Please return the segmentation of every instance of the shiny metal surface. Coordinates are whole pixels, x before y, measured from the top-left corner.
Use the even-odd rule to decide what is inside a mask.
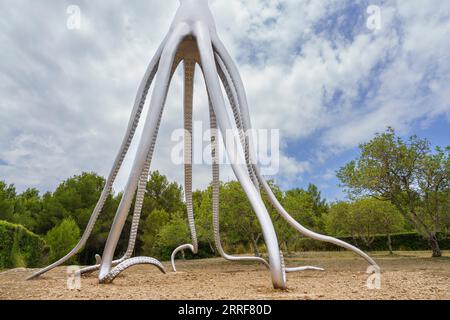
[[[195,65],[200,65],[203,74],[210,102],[210,125],[213,132],[211,136],[213,165],[212,166],[212,209],[214,238],[217,250],[223,258],[233,261],[250,261],[262,263],[269,269],[274,288],[286,289],[286,273],[307,270],[324,270],[316,267],[303,267],[289,268],[285,266],[283,254],[280,250],[274,226],[261,196],[260,189],[262,188],[277,211],[289,224],[303,235],[321,241],[329,242],[353,251],[365,259],[378,270],[380,269],[374,260],[356,247],[335,238],[319,234],[307,229],[289,215],[276,198],[262,174],[257,162],[250,129],[252,128],[245,90],[238,69],[217,34],[213,17],[209,9],[207,0],[180,0],[180,6],[168,33],[148,67],[138,91],[125,136],[105,185],[103,191],[80,241],[65,257],[30,276],[30,280],[62,264],[81,250],[89,237],[101,211],[133,138],[152,82],[156,78],[147,116],[129,177],[106,242],[102,257],[96,254],[96,265],[79,270],[81,274],[99,270],[99,283],[111,283],[121,272],[137,264],[149,264],[157,266],[165,274],[164,266],[154,258],[144,257],[131,258],[134,250],[145,191],[156,141],[167,95],[173,73],[180,62],[184,63],[184,124],[186,132],[184,154],[185,193],[188,219],[192,244],[182,244],[174,250],[171,257],[172,268],[176,272],[175,257],[180,250],[191,250],[194,254],[198,252],[198,245],[192,199],[192,117]],[[259,257],[235,257],[224,252],[220,239],[219,195],[218,130],[222,133],[223,142],[234,173],[249,200],[261,227],[267,249],[268,261]],[[136,199],[128,247],[123,257],[117,260],[112,259],[135,195]],[[232,112],[228,112],[221,86],[222,81]]]

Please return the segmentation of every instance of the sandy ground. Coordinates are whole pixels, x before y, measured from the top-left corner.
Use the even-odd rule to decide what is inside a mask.
[[[372,254],[382,268],[381,290],[369,290],[366,286],[368,276],[366,272],[367,265],[364,260],[348,252],[339,253],[302,253],[287,257],[288,266],[313,265],[324,267],[326,271],[309,271],[287,274],[289,290],[281,291],[272,289],[269,272],[262,265],[232,263],[219,259],[214,259],[191,261],[177,261],[178,274],[171,272],[170,263],[165,263],[168,273],[163,275],[153,266],[138,266],[126,271],[110,285],[99,285],[95,274],[81,278],[81,290],[67,290],[66,267],[58,268],[35,280],[25,282],[24,278],[33,270],[16,269],[0,273],[0,299],[158,299],[365,299],[450,299],[450,252],[440,259],[432,259],[429,252],[404,252],[391,256],[384,253]]]

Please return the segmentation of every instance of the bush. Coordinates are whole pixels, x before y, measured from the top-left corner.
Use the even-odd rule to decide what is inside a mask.
[[[188,226],[183,218],[179,217],[174,217],[171,221],[164,225],[160,230],[157,236],[157,240],[153,247],[151,255],[156,258],[162,260],[169,260],[174,249],[182,244],[187,244],[192,242]],[[215,256],[215,253],[211,250],[210,246],[207,242],[199,241],[198,244],[198,250],[197,254],[193,254],[190,250],[184,250],[184,257],[187,259],[197,259],[210,258]],[[176,258],[179,259],[183,256],[180,252]],[[147,247],[147,244],[143,245]]]
[[[52,262],[57,260],[67,254],[77,243],[79,241],[80,231],[78,226],[74,220],[70,218],[63,220],[60,224],[49,231],[46,236],[46,241],[50,246],[50,261]],[[76,256],[73,256],[66,264],[72,264],[77,263]]]
[[[392,246],[394,251],[405,251],[426,250],[430,249],[429,243],[424,237],[417,233],[400,233],[391,235]],[[316,241],[315,240],[302,238],[294,244],[296,251],[332,251],[343,250],[343,249],[333,244]],[[380,251],[388,251],[388,244],[387,235],[376,235],[373,242],[369,247],[361,241],[352,237],[339,237],[339,239],[354,245],[363,250]],[[443,234],[438,234],[437,236],[441,250],[450,250],[450,236]]]
[[[0,221],[0,269],[5,268],[28,267],[40,267],[46,264],[48,259],[49,248],[41,237],[31,232],[24,227],[20,225],[13,224],[5,221]]]

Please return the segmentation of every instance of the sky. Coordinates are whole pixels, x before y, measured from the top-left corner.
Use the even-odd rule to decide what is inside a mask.
[[[335,173],[338,169],[358,155],[358,145],[391,126],[404,138],[414,134],[430,139],[434,145],[450,145],[450,1],[436,0],[362,1],[329,0],[209,0],[216,22],[218,34],[236,62],[245,84],[253,126],[259,129],[280,129],[280,171],[272,177],[284,190],[315,183],[329,201],[344,198]],[[0,179],[15,185],[19,192],[32,187],[44,192],[53,190],[68,177],[87,171],[107,175],[121,143],[139,84],[149,62],[166,33],[178,6],[178,0],[98,0],[94,1],[0,0],[0,154]],[[152,167],[179,183],[183,183],[183,167],[170,161],[174,143],[171,133],[182,126],[182,71],[180,67],[173,80],[164,113]],[[209,126],[206,90],[200,72],[197,68],[194,119],[203,122],[205,129]],[[126,184],[143,121],[114,186],[114,191],[121,191]],[[195,165],[194,170],[194,188],[204,188],[211,180],[211,168],[206,165]],[[80,28],[68,28],[68,20],[74,17],[68,9],[72,4],[80,8]],[[228,166],[223,166],[221,180],[235,179]]]

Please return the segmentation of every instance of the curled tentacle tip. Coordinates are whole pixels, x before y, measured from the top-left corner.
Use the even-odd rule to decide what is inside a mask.
[[[175,257],[178,252],[182,250],[189,249],[195,254],[197,252],[192,244],[185,244],[178,247],[172,252],[171,259],[172,270],[176,273],[177,271],[175,264]]]
[[[151,258],[154,261],[149,264],[151,264],[155,266],[164,274],[168,273],[167,272],[166,269],[163,264],[159,261],[155,259]]]
[[[166,272],[165,268],[161,262],[153,258],[147,257],[134,257],[136,258],[131,258],[124,261],[120,263],[110,271],[105,273],[104,274],[100,273],[99,278],[99,283],[103,284],[110,283],[120,274],[127,269],[134,266],[142,264],[155,265],[164,275]]]
[[[177,270],[175,265],[175,261],[172,261],[172,271],[175,273],[177,273]]]
[[[321,271],[325,271],[325,269],[320,267],[312,267],[311,270]]]

